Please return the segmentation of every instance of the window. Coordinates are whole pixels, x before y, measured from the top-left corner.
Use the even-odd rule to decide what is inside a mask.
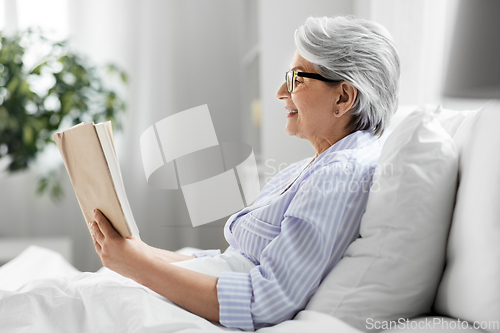
[[[63,39],[67,38],[69,33],[68,6],[68,0],[0,0],[0,29],[3,31],[21,31],[25,30],[29,27],[40,27],[49,38],[54,39]]]

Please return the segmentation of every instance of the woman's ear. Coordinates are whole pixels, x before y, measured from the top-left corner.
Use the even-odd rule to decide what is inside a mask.
[[[340,117],[352,108],[356,99],[358,91],[356,87],[351,84],[347,82],[343,81],[338,87],[338,91],[339,95],[337,99],[336,105],[336,109],[335,116]]]

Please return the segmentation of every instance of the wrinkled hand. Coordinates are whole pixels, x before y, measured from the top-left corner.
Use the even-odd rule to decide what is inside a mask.
[[[139,239],[134,237],[123,238],[112,226],[105,216],[97,208],[93,213],[95,221],[91,222],[89,226],[94,243],[95,248],[104,266],[122,275],[133,279],[137,278],[141,271],[141,266],[147,263],[152,255],[152,251],[150,247]]]
[[[209,320],[219,321],[219,305],[217,293],[217,277],[191,271],[175,265],[171,265],[170,262],[192,259],[188,256],[172,255],[167,251],[156,251],[135,237],[123,238],[118,234],[106,218],[99,210],[94,210],[94,221],[89,225],[96,250],[99,255],[104,266],[124,276],[130,278],[192,312]]]

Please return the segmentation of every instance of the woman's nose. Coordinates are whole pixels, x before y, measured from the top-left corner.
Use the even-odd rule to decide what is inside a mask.
[[[286,87],[286,82],[284,82],[280,87],[276,95],[277,98],[281,100],[284,99],[286,99],[290,97],[290,93],[288,93],[288,91]]]

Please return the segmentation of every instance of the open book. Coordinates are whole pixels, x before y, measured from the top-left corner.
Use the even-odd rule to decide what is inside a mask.
[[[94,220],[92,211],[97,208],[105,215],[122,237],[128,237],[133,235],[139,237],[139,233],[126,195],[114,143],[110,121],[97,124],[79,124],[59,133],[55,133],[53,136],[60,151],[87,224]]]

